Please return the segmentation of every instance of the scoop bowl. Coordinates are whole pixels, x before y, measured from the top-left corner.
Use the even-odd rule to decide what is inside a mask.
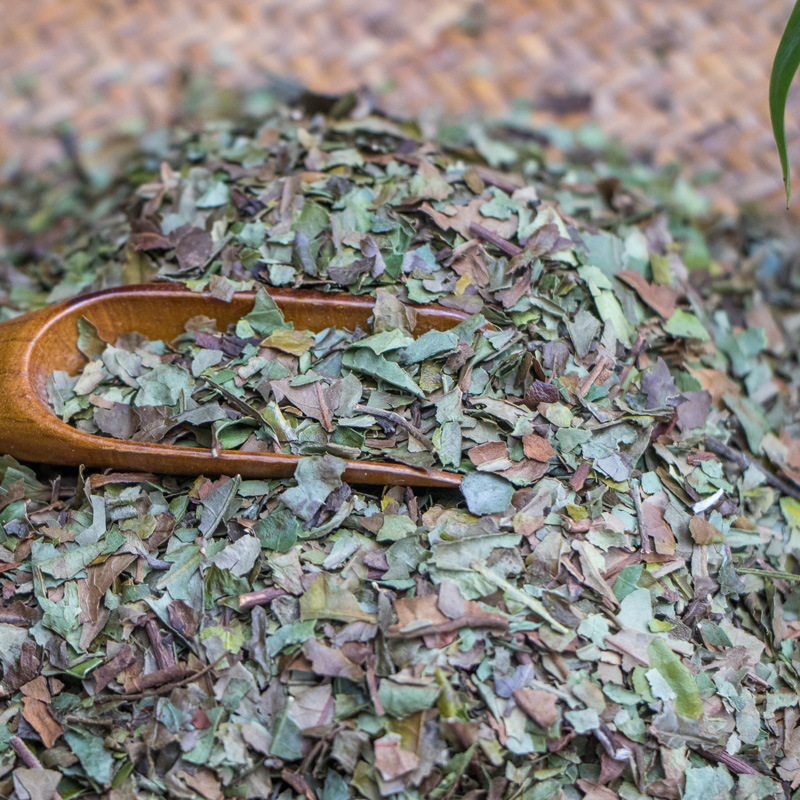
[[[77,347],[78,321],[82,316],[94,325],[102,339],[112,342],[125,333],[136,331],[153,340],[171,341],[184,331],[185,321],[200,314],[216,320],[221,331],[248,313],[253,308],[255,293],[236,293],[230,302],[172,284],[145,284],[109,289],[73,298],[0,324],[0,450],[22,461],[182,475],[239,475],[250,478],[290,477],[302,456],[222,450],[216,456],[206,449],[120,440],[83,432],[59,420],[49,404],[46,385],[54,369],[75,374],[87,361]],[[268,292],[286,318],[298,328],[318,332],[330,326],[367,328],[375,302],[369,297],[272,288]],[[462,478],[454,473],[421,469],[383,462],[348,461],[343,480],[360,484],[456,487]],[[417,308],[416,334],[453,328],[467,316],[461,312],[430,303]]]

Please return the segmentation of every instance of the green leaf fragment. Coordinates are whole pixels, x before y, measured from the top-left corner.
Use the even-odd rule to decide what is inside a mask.
[[[697,719],[702,715],[703,710],[699,695],[699,691],[693,675],[681,661],[679,656],[671,650],[668,644],[662,638],[655,638],[648,647],[648,656],[650,664],[661,676],[676,695],[675,708],[679,715],[691,720]]]
[[[670,318],[663,326],[665,331],[673,336],[681,338],[692,338],[706,341],[710,339],[710,335],[694,314],[677,308]]]
[[[470,513],[477,515],[486,514],[503,513],[508,511],[514,491],[514,486],[508,481],[498,476],[488,473],[473,472],[465,476],[461,484],[461,490]]]
[[[392,362],[368,349],[355,349],[345,352],[342,362],[343,366],[361,373],[366,374],[409,392],[419,397],[424,397],[424,393],[408,374],[397,364]]]

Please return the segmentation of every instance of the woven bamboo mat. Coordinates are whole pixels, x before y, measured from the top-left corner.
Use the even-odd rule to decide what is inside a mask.
[[[766,107],[768,72],[779,34],[791,8],[792,0],[679,0],[305,0],[0,0],[0,153],[32,168],[59,153],[52,129],[68,119],[88,149],[93,141],[168,121],[175,115],[187,75],[203,74],[220,87],[257,87],[268,73],[290,76],[328,94],[367,84],[378,91],[382,106],[395,113],[500,112],[518,97],[538,103],[538,117],[555,117],[569,124],[592,120],[634,147],[650,151],[657,160],[679,157],[698,169],[720,170],[724,175],[716,196],[730,206],[733,200],[780,204],[780,174]],[[800,113],[787,118],[791,153],[800,167]]]

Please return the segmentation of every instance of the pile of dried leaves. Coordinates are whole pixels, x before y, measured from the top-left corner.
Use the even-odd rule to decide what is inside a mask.
[[[426,138],[416,125],[388,120],[355,97],[291,110],[276,102],[253,123],[225,123],[150,141],[127,176],[98,193],[77,182],[28,181],[2,190],[8,208],[0,303],[4,317],[87,289],[157,277],[222,297],[263,284],[376,294],[381,301],[372,332],[288,333],[263,295],[256,313],[225,335],[196,324],[175,347],[130,337],[108,345],[84,327],[81,344],[97,361],[79,378],[56,374],[50,388],[58,413],[93,431],[170,440],[175,430],[204,447],[273,443],[307,455],[290,481],[31,470],[4,456],[0,489],[0,794],[15,797],[206,798],[233,797],[322,800],[389,797],[480,800],[785,798],[800,786],[800,413],[800,287],[777,243],[738,222],[703,219],[703,202],[677,174],[628,164],[592,130],[532,132],[520,123],[452,126]],[[358,456],[462,470],[463,491],[372,489],[342,484],[342,458]],[[409,337],[408,303],[440,303],[470,316],[456,331],[429,339]],[[256,408],[260,422],[230,398]]]

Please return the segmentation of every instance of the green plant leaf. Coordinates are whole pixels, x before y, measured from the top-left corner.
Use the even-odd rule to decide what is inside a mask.
[[[769,96],[769,106],[774,138],[778,149],[782,169],[788,208],[791,192],[785,129],[785,109],[790,85],[800,63],[800,0],[795,5],[782,36],[774,59],[770,77]]]
[[[704,711],[700,700],[698,688],[693,675],[663,639],[655,638],[648,647],[648,655],[651,665],[661,676],[676,695],[675,708],[678,714],[687,719],[694,720],[699,718]]]

